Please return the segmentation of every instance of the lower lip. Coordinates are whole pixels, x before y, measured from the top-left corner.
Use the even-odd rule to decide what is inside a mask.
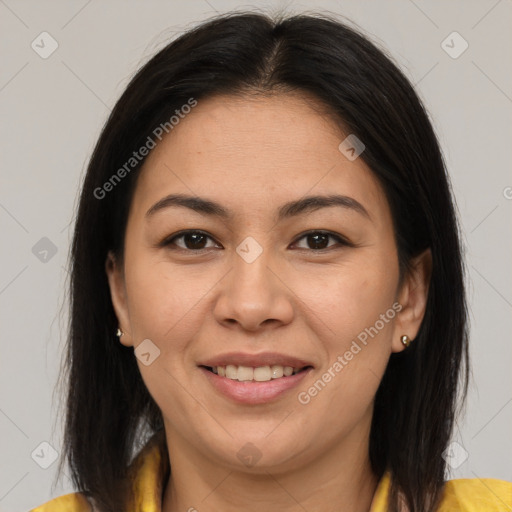
[[[278,378],[263,382],[251,381],[239,381],[220,376],[210,371],[203,367],[199,367],[209,381],[219,392],[238,403],[245,404],[261,404],[269,402],[277,398],[298,385],[313,368],[309,368],[291,376]]]

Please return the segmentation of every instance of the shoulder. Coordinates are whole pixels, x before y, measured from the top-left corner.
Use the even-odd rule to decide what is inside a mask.
[[[83,494],[75,492],[61,496],[31,510],[30,512],[92,512],[92,507]]]
[[[473,479],[458,479],[447,481],[445,485],[439,512],[450,512],[454,511],[467,512],[488,512],[500,510],[510,510],[512,506],[512,482],[497,479],[487,478],[475,478]]]
[[[165,432],[163,429],[155,434],[139,452],[131,464],[129,477],[133,482],[134,498],[137,506],[130,505],[129,511],[154,510],[159,510],[156,496],[161,496],[164,483],[168,479],[169,463],[166,455]],[[29,512],[94,512],[97,508],[93,507],[94,501],[93,497],[86,498],[84,493],[75,492],[61,496],[31,510]]]

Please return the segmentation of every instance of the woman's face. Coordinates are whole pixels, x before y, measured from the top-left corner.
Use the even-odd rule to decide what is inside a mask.
[[[107,263],[113,301],[124,336],[121,343],[137,348],[137,363],[146,386],[163,413],[170,451],[182,449],[228,467],[254,471],[271,468],[278,473],[342,451],[366,449],[375,395],[391,353],[402,350],[400,335],[416,336],[422,318],[426,293],[421,275],[411,275],[399,289],[398,261],[390,210],[381,187],[363,160],[338,148],[348,134],[341,134],[332,122],[312,108],[305,96],[283,94],[270,97],[244,98],[220,97],[203,100],[150,152],[138,180],[127,222],[124,262],[121,267],[110,257]],[[175,195],[212,203],[197,209],[171,200]],[[288,377],[287,365],[303,371]],[[329,206],[316,204],[338,195]],[[220,368],[229,365],[227,378]]]

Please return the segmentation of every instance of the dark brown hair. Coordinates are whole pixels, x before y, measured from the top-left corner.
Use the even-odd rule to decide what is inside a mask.
[[[204,23],[168,44],[137,72],[116,104],[96,144],[82,188],[71,253],[71,315],[66,360],[67,403],[64,448],[76,488],[93,499],[102,512],[118,512],[125,507],[129,483],[127,469],[136,451],[148,436],[163,429],[161,412],[144,385],[132,350],[121,345],[115,335],[117,320],[112,306],[104,264],[109,250],[122,258],[127,215],[142,160],[102,199],[96,192],[173,112],[192,98],[198,101],[219,94],[301,92],[310,94],[327,107],[339,123],[366,144],[361,156],[384,188],[392,213],[401,273],[406,272],[411,258],[428,248],[432,251],[433,267],[426,311],[418,336],[407,350],[392,355],[375,398],[369,449],[373,470],[379,477],[388,469],[392,477],[389,511],[397,511],[399,490],[412,512],[434,511],[444,485],[446,465],[442,455],[450,439],[459,404],[465,401],[468,377],[467,317],[460,238],[449,181],[439,145],[425,109],[409,81],[387,55],[358,30],[327,15],[303,15],[275,18],[253,13],[229,13]]]

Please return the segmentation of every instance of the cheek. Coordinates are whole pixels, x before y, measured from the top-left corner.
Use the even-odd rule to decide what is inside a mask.
[[[393,265],[392,255],[384,254],[378,258],[368,253],[367,257],[362,257],[328,272],[323,278],[309,279],[300,286],[304,303],[316,314],[307,316],[314,325],[310,326],[321,341],[326,355],[325,363],[312,388],[304,389],[303,402],[310,400],[309,411],[320,414],[327,409],[345,416],[349,410],[354,417],[361,417],[370,405],[384,372],[391,353],[391,342],[397,305],[395,301],[398,265]]]
[[[315,331],[321,328],[326,335],[326,339],[332,339],[337,349],[342,348],[362,331],[373,326],[392,306],[395,300],[398,271],[398,265],[393,263],[394,257],[383,252],[381,256],[362,252],[338,265],[331,265],[322,270],[319,266],[313,271],[301,273],[301,278],[295,280],[293,290],[313,315],[309,313],[308,318],[316,323]],[[388,331],[395,314],[392,309],[386,317],[385,325],[378,324],[379,330]]]
[[[139,337],[153,339],[164,347],[164,340],[172,339],[177,340],[182,339],[188,331],[192,332],[197,326],[197,312],[200,307],[200,300],[206,295],[213,284],[213,280],[203,273],[201,278],[188,268],[180,268],[171,265],[167,262],[157,261],[153,258],[135,254],[126,264],[125,271],[129,312],[133,328]]]

